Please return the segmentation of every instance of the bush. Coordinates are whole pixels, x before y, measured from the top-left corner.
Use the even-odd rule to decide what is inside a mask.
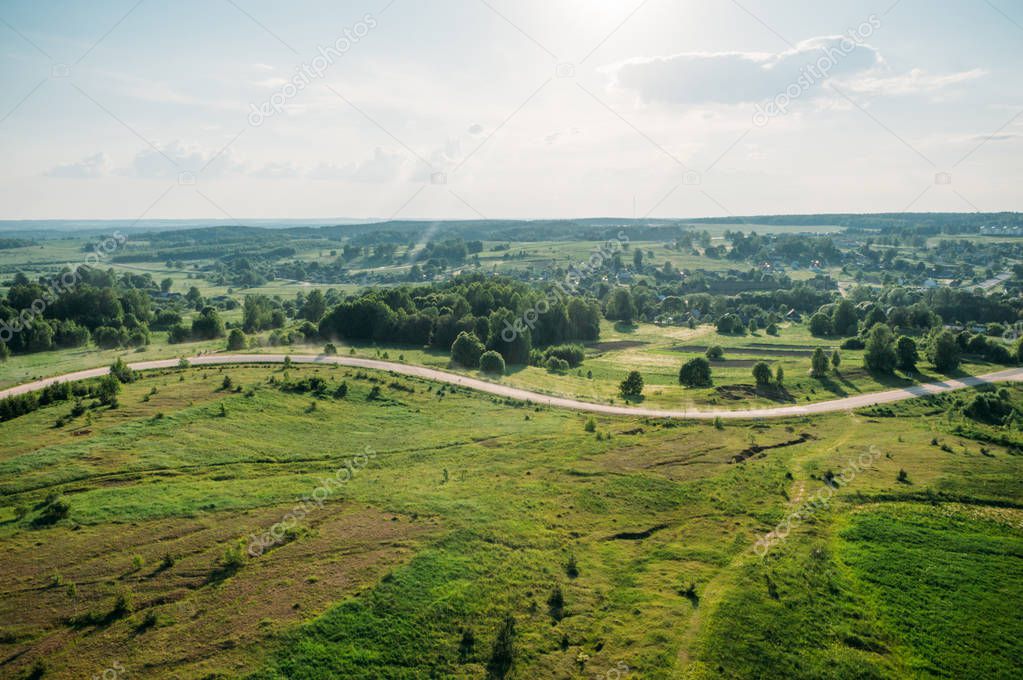
[[[637,398],[641,396],[644,385],[644,381],[641,374],[637,371],[631,371],[619,386],[619,393],[624,398]]]
[[[752,369],[752,374],[758,387],[764,387],[771,384],[773,377],[772,372],[769,366],[766,362],[757,362]]]
[[[336,346],[332,343],[326,343],[324,347],[323,353],[326,355],[337,355],[337,350]]]
[[[479,340],[475,334],[471,332],[463,331],[459,333],[451,347],[451,359],[466,368],[475,368],[479,367],[480,359],[485,350],[483,343]]]
[[[234,328],[229,333],[227,341],[227,350],[231,351],[235,351],[244,349],[246,344],[245,334],[239,328]]]
[[[110,373],[122,383],[130,383],[136,380],[137,376],[136,372],[127,366],[127,365],[120,356],[110,367]]]
[[[810,317],[809,324],[809,329],[811,334],[818,337],[831,335],[833,331],[831,318],[821,312],[817,312]]]
[[[697,357],[688,361],[680,368],[679,377],[680,384],[687,387],[703,387],[712,385],[711,370],[709,362],[705,357]]]
[[[595,419],[591,415],[586,421],[584,425],[584,431],[588,433],[592,433],[596,431],[596,423]]]
[[[506,366],[503,356],[499,353],[489,349],[480,356],[479,365],[481,371],[492,374],[501,375],[505,374]]]
[[[841,349],[852,350],[861,350],[865,348],[865,344],[862,338],[858,337],[851,337],[843,341],[840,346]]]
[[[543,353],[545,359],[554,356],[567,362],[569,367],[573,368],[577,367],[583,363],[585,355],[584,349],[581,345],[575,344],[564,344],[547,348]]]
[[[544,365],[547,370],[553,372],[561,372],[566,371],[570,368],[568,362],[557,357],[551,357],[547,358]]]
[[[721,360],[724,356],[724,351],[722,347],[718,345],[714,345],[707,348],[705,355],[710,360]]]

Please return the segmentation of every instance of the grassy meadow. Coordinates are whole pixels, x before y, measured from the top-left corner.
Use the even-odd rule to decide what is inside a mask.
[[[0,672],[6,677],[81,678],[120,664],[128,675],[159,678],[482,678],[500,671],[507,653],[509,678],[622,677],[1013,677],[1023,673],[1018,650],[1021,625],[1011,606],[1023,594],[1018,562],[1023,546],[1020,433],[964,420],[958,413],[969,393],[826,417],[723,425],[613,418],[538,408],[413,379],[333,367],[244,367],[152,371],[123,388],[116,408],[89,404],[72,418],[70,402],[58,403],[0,424],[0,548]],[[755,543],[848,464],[883,442],[864,467],[761,557]],[[323,396],[293,391],[302,380],[323,378]],[[250,546],[269,531],[280,538],[255,551]],[[1023,389],[1012,387],[1011,398],[1023,403]]]

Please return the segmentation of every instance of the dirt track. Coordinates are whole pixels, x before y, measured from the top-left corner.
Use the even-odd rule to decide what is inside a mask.
[[[217,354],[188,358],[193,366],[236,364],[269,364],[282,363],[288,355],[294,363],[335,365],[386,371],[456,385],[499,396],[548,406],[602,414],[684,419],[750,419],[790,417],[849,410],[876,404],[887,403],[979,385],[984,383],[1023,380],[1023,368],[1012,368],[980,376],[934,382],[804,405],[734,410],[698,410],[694,409],[666,410],[594,403],[547,395],[498,383],[415,365],[347,356],[262,354],[241,355]],[[102,376],[108,372],[108,367],[100,367],[27,383],[0,391],[0,398],[37,390],[56,382],[78,380]],[[178,358],[133,363],[128,366],[137,370],[172,368],[178,365]]]

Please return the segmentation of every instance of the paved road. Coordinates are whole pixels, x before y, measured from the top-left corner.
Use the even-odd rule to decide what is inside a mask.
[[[237,364],[267,364],[282,363],[288,355],[294,363],[335,365],[386,371],[455,385],[503,397],[549,406],[601,414],[684,419],[750,419],[792,417],[848,410],[878,404],[887,403],[974,386],[985,383],[1023,380],[1023,368],[1012,368],[981,376],[927,383],[907,387],[802,405],[736,410],[698,410],[692,409],[668,410],[594,403],[547,395],[506,385],[421,366],[347,356],[330,355],[236,354],[213,354],[193,357],[188,360],[194,366]],[[66,374],[20,385],[0,391],[0,398],[38,390],[52,383],[99,377],[109,372],[108,366]],[[128,366],[137,370],[172,368],[179,364],[178,358],[133,363]]]

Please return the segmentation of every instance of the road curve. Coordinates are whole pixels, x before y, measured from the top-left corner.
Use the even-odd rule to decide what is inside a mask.
[[[752,419],[794,417],[848,410],[965,388],[987,383],[1023,380],[1023,368],[1012,368],[984,375],[926,383],[906,387],[802,405],[733,410],[668,410],[594,403],[543,394],[519,388],[422,366],[348,356],[329,355],[237,354],[213,354],[188,358],[191,366],[205,366],[239,364],[282,364],[287,356],[295,363],[343,366],[384,371],[455,385],[507,398],[548,406],[601,414],[682,419]],[[0,398],[35,391],[54,383],[99,377],[109,372],[109,367],[99,367],[26,383],[0,391]],[[132,363],[128,365],[137,371],[177,367],[179,358]]]

